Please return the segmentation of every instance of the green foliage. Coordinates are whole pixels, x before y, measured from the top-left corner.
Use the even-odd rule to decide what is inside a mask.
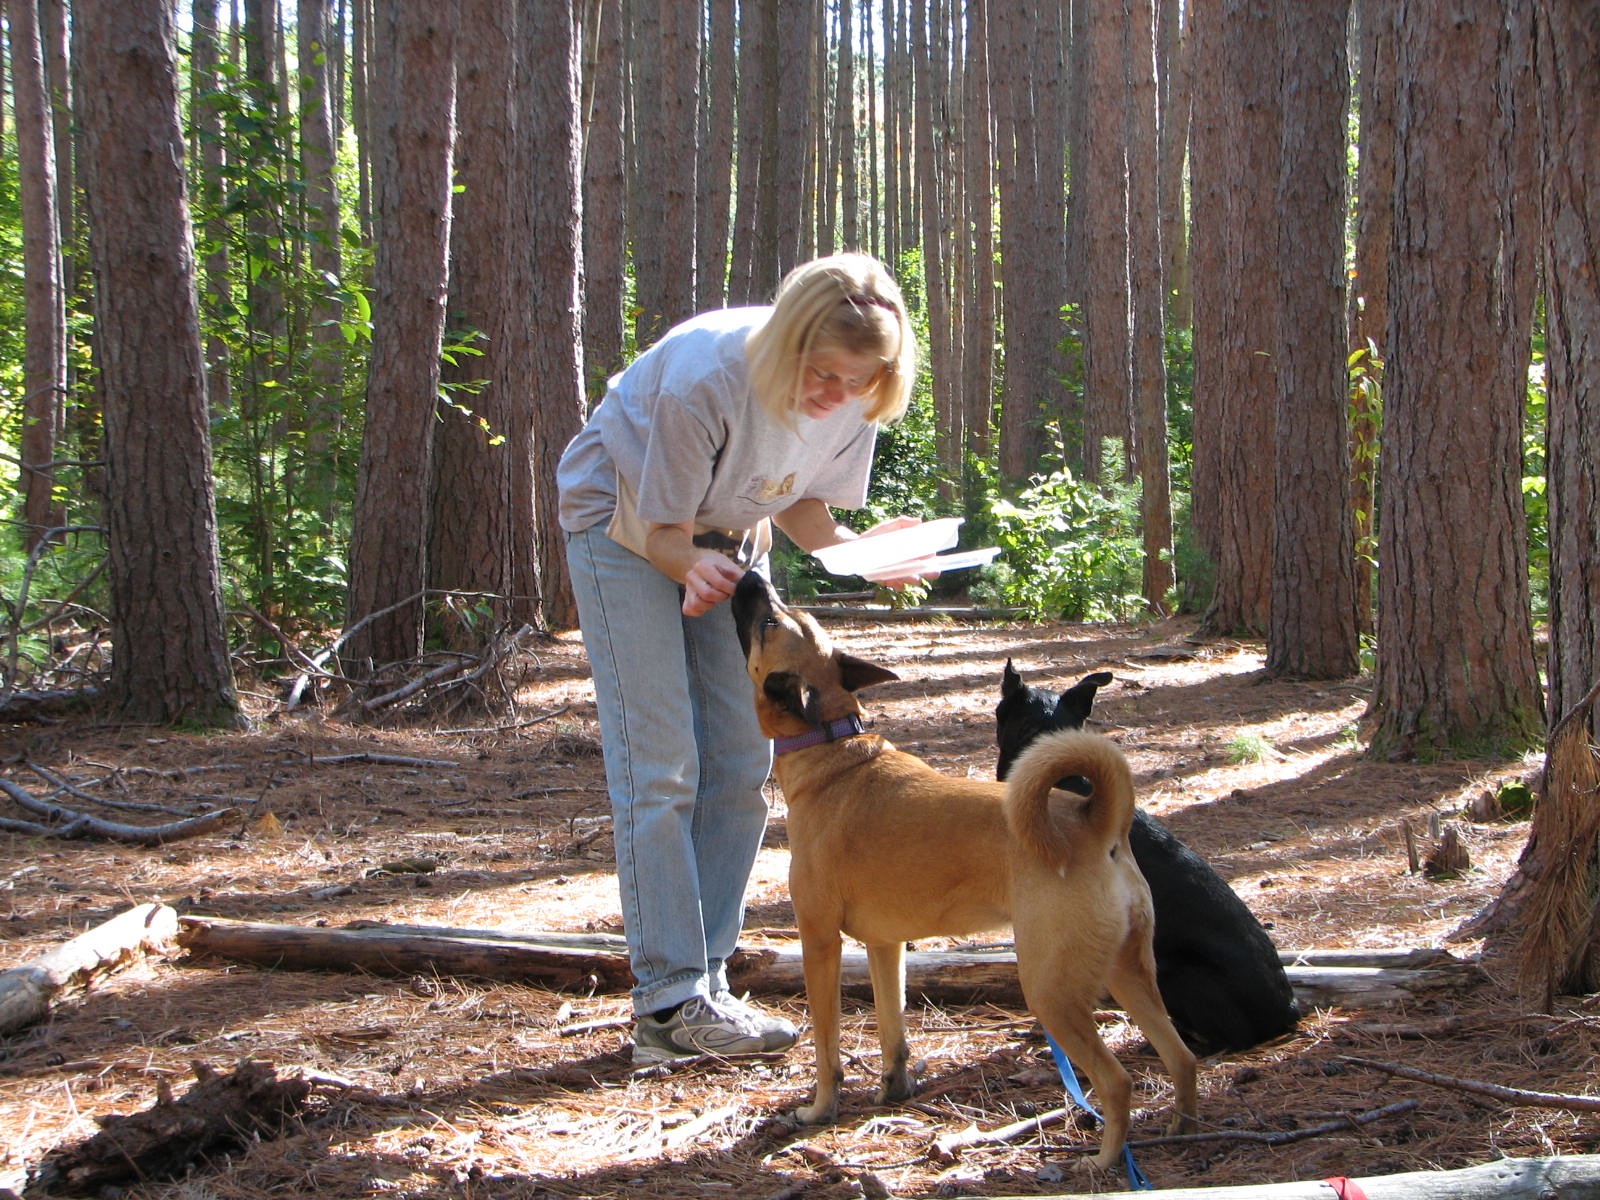
[[[1033,618],[1094,621],[1131,619],[1142,611],[1142,543],[1139,526],[1139,490],[1136,484],[1115,484],[1099,487],[1086,484],[1065,467],[1034,477],[1014,498],[998,494],[989,501],[985,532],[1002,549],[1001,558],[972,589],[974,595],[1020,609]],[[1120,446],[1110,441],[1105,446],[1108,479],[1119,477]]]
[[[1376,346],[1369,340],[1368,345],[1349,354],[1347,361],[1349,407],[1348,412],[1349,440],[1352,459],[1352,476],[1368,480],[1371,504],[1376,504],[1380,439],[1384,411],[1382,385],[1384,362],[1376,353]],[[1358,534],[1355,550],[1358,559],[1365,559],[1375,571],[1377,560],[1377,537],[1376,514],[1369,510],[1359,510],[1353,514]]]
[[[1496,793],[1497,807],[1504,818],[1515,820],[1527,819],[1532,816],[1535,805],[1535,797],[1531,788],[1525,782],[1513,781],[1502,784]]]
[[[1547,460],[1548,396],[1545,377],[1545,351],[1542,322],[1537,324],[1529,373],[1523,435],[1523,466],[1522,491],[1527,531],[1531,603],[1536,622],[1548,619],[1550,558],[1549,503],[1547,492]]]
[[[1253,733],[1241,733],[1230,739],[1227,748],[1227,761],[1233,765],[1242,765],[1263,762],[1275,752],[1270,741],[1262,735]]]
[[[109,609],[103,540],[94,531],[80,531],[41,545],[31,556],[12,538],[0,539],[0,654],[0,682],[15,687],[56,685],[55,672],[73,665],[59,652],[55,641],[72,642],[75,631],[104,626]]]
[[[196,99],[219,124],[225,151],[221,180],[198,179],[191,198],[201,264],[225,254],[228,273],[219,290],[210,276],[202,281],[202,334],[228,391],[214,388],[212,430],[220,540],[227,586],[237,599],[278,617],[336,618],[343,604],[345,523],[354,498],[365,360],[370,341],[371,309],[362,287],[370,255],[348,231],[355,223],[347,214],[340,237],[342,279],[314,270],[310,250],[328,235],[307,210],[295,122],[233,62],[223,59],[216,89]],[[322,337],[317,323],[338,319],[337,338]]]

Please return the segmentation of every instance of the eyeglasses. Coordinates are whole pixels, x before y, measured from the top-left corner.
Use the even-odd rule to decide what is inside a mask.
[[[843,378],[835,373],[824,371],[813,364],[807,363],[805,369],[809,377],[818,384],[825,386],[837,383],[849,393],[858,395],[866,391],[882,374],[881,368],[865,378],[857,377]]]

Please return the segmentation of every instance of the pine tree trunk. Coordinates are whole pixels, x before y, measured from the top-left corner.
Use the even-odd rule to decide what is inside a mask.
[[[301,171],[305,186],[305,227],[309,235],[313,286],[308,315],[312,358],[308,368],[313,388],[306,404],[307,460],[303,486],[306,499],[331,526],[338,516],[336,497],[338,478],[336,454],[342,440],[345,349],[342,303],[334,282],[343,278],[340,206],[336,180],[335,110],[337,93],[332,87],[329,0],[299,0],[297,18],[300,93]]]
[[[593,85],[592,101],[585,123],[583,212],[584,288],[583,302],[586,394],[593,403],[603,396],[607,379],[624,366],[624,309],[626,233],[626,192],[623,115],[623,27],[619,0],[594,0],[598,19],[592,65],[587,74]]]
[[[1164,257],[1160,204],[1156,13],[1150,0],[1129,3],[1128,66],[1129,248],[1130,293],[1132,304],[1132,371],[1134,432],[1131,464],[1140,482],[1143,551],[1142,594],[1149,611],[1165,615],[1173,585],[1170,468],[1167,435]]]
[[[362,457],[351,543],[347,614],[352,625],[367,619],[346,643],[356,673],[416,657],[422,648],[423,612],[419,597],[427,581],[429,483],[445,311],[455,117],[454,60],[459,18],[458,0],[396,0],[377,14],[372,63],[376,193],[373,328]]]
[[[531,273],[527,288],[534,399],[531,434],[531,503],[517,496],[515,510],[534,512],[531,547],[524,536],[518,550],[516,593],[525,606],[541,605],[543,621],[551,629],[576,629],[577,616],[558,519],[558,493],[553,485],[560,456],[582,425],[584,414],[582,343],[584,334],[581,295],[581,144],[578,134],[579,56],[576,28],[569,5],[522,0],[522,73],[525,84],[518,124],[530,134],[529,159],[525,177],[542,181],[532,198]],[[536,563],[526,556],[530,547],[536,554]]]
[[[1398,759],[1437,753],[1517,752],[1536,741],[1545,728],[1532,642],[1525,526],[1521,490],[1521,438],[1531,318],[1532,217],[1517,200],[1529,182],[1517,143],[1529,137],[1516,118],[1532,113],[1527,92],[1528,48],[1515,35],[1522,25],[1499,0],[1474,0],[1448,26],[1420,18],[1403,2],[1398,18],[1400,77],[1412,81],[1402,92],[1397,117],[1397,227],[1390,280],[1391,314],[1380,489],[1378,655],[1373,694],[1373,755]]]
[[[1600,79],[1593,68],[1600,51],[1600,30],[1570,5],[1543,0],[1537,5],[1543,159],[1541,171],[1545,196],[1548,351],[1546,362],[1550,563],[1549,719],[1558,722],[1600,678],[1600,260],[1600,153],[1595,134],[1600,125]],[[1600,718],[1592,710],[1588,730],[1600,741]]]
[[[734,0],[710,0],[710,26],[704,61],[700,148],[696,206],[698,225],[696,236],[696,309],[705,310],[722,307],[727,297],[729,218],[734,147],[736,16]]]
[[[106,516],[112,603],[113,672],[111,688],[120,715],[126,720],[231,725],[240,723],[224,623],[205,386],[179,116],[174,0],[80,0],[74,11],[73,52],[79,74],[80,119],[84,137],[84,179],[96,282],[96,342],[105,418]]]
[[[1346,208],[1346,115],[1349,89],[1346,56],[1347,3],[1290,6],[1283,10],[1283,125],[1276,209],[1281,215],[1277,255],[1281,300],[1279,306],[1272,593],[1267,643],[1267,672],[1296,678],[1337,679],[1354,674],[1360,667],[1354,569],[1354,540],[1349,494],[1345,232]]]
[[[56,138],[52,120],[37,3],[33,0],[7,0],[15,98],[19,181],[22,212],[24,307],[23,420],[20,479],[27,547],[31,552],[51,530],[65,525],[65,502],[58,493],[54,462],[64,429],[67,366],[65,289],[57,189]]]
[[[994,259],[995,148],[988,37],[987,0],[970,0],[966,7],[966,37],[968,68],[966,76],[965,203],[966,219],[972,232],[971,263],[966,279],[965,319],[961,327],[964,339],[962,399],[968,450],[984,459],[991,454],[996,326],[996,287]]]
[[[1131,446],[1132,383],[1128,211],[1129,162],[1127,140],[1127,74],[1123,43],[1125,23],[1120,9],[1098,4],[1087,15],[1081,58],[1087,69],[1085,122],[1094,135],[1086,138],[1086,155],[1074,191],[1081,228],[1077,241],[1083,252],[1085,268],[1082,305],[1085,333],[1083,456],[1085,476],[1092,481],[1102,481],[1108,467],[1102,460],[1104,439],[1112,439],[1122,451],[1124,469]]]
[[[525,331],[527,299],[516,260],[529,253],[527,221],[516,221],[516,206],[526,204],[517,158],[519,130],[514,105],[517,35],[515,9],[498,0],[461,0],[462,23],[476,33],[459,44],[456,63],[457,124],[452,171],[460,192],[451,200],[448,337],[477,353],[452,355],[441,367],[441,384],[448,401],[440,405],[433,433],[428,564],[430,587],[485,595],[494,620],[468,627],[445,614],[447,643],[466,652],[482,650],[509,618],[510,597],[515,589],[512,546],[518,529],[527,529],[532,514],[513,512],[514,424],[526,424],[533,391]]]

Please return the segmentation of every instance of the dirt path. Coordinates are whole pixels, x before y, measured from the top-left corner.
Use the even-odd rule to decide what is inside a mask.
[[[809,1087],[809,1046],[773,1063],[634,1074],[627,1060],[627,1000],[460,979],[300,973],[158,960],[132,968],[0,1045],[0,1187],[14,1187],[49,1148],[93,1133],[93,1116],[148,1107],[160,1082],[182,1092],[196,1060],[224,1069],[248,1055],[347,1081],[320,1086],[303,1130],[241,1153],[228,1173],[206,1170],[201,1191],[146,1185],[129,1197],[406,1196],[856,1197],[880,1184],[895,1196],[1014,1195],[1125,1188],[1122,1177],[1062,1183],[1089,1138],[1058,1119],[1024,1141],[941,1159],[930,1148],[971,1124],[987,1130],[1062,1106],[1061,1088],[1024,1012],[915,1006],[910,1019],[924,1087],[914,1104],[878,1111],[869,1102],[877,1064],[870,1011],[848,1007],[849,1092],[837,1127],[797,1131],[785,1119]],[[250,813],[224,833],[151,850],[0,835],[0,969],[26,960],[135,903],[158,899],[216,915],[301,924],[370,920],[451,927],[619,931],[608,816],[585,662],[575,637],[538,646],[521,689],[520,725],[506,729],[372,730],[304,718],[265,720],[254,733],[215,737],[82,723],[0,730],[8,778],[36,788],[29,761],[134,799],[182,808],[227,798]],[[1462,762],[1404,765],[1364,761],[1355,730],[1368,698],[1363,679],[1324,685],[1263,682],[1259,645],[1198,642],[1182,620],[1142,628],[851,621],[829,622],[840,642],[903,676],[865,696],[878,730],[951,772],[993,775],[993,707],[1008,656],[1031,682],[1063,689],[1091,670],[1111,670],[1094,722],[1129,753],[1145,805],[1218,867],[1286,949],[1443,946],[1468,959],[1480,948],[1450,936],[1499,891],[1526,839],[1526,823],[1470,823],[1460,813],[1474,795],[1531,774],[1537,764]],[[1349,1064],[1349,1055],[1548,1092],[1590,1089],[1598,1029],[1591,1004],[1542,1015],[1525,1011],[1492,980],[1464,995],[1430,996],[1402,1008],[1316,1012],[1284,1043],[1202,1063],[1202,1117],[1214,1140],[1138,1149],[1139,1165],[1159,1188],[1460,1167],[1501,1157],[1595,1150],[1596,1117],[1505,1104]],[[773,793],[773,820],[749,895],[748,941],[782,939],[793,927],[785,890],[784,807]],[[1425,836],[1431,818],[1458,825],[1474,863],[1459,879],[1434,880],[1408,870],[1404,825]],[[1104,1032],[1140,1083],[1136,1137],[1160,1132],[1166,1084],[1149,1049],[1110,1014]],[[1292,1133],[1408,1100],[1417,1106],[1367,1125],[1273,1145],[1255,1135]],[[772,999],[804,1023],[800,997]]]

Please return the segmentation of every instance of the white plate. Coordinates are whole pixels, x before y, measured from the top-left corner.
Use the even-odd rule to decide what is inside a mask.
[[[1000,552],[998,547],[988,547],[931,556],[906,563],[892,564],[878,570],[863,573],[863,577],[873,581],[944,572],[985,565],[993,560]]]
[[[916,525],[859,538],[818,549],[814,554],[831,575],[864,575],[870,572],[877,572],[886,567],[929,557],[956,544],[963,518],[948,517],[923,522]]]

